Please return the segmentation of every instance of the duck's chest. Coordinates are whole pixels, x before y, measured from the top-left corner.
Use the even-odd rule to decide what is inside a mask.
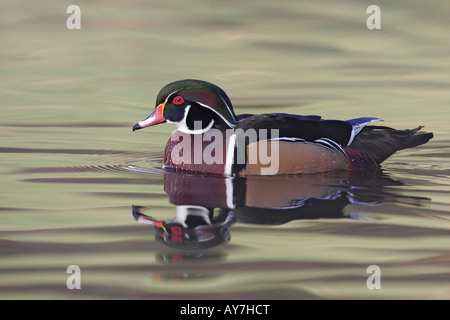
[[[227,145],[225,135],[220,131],[211,130],[203,134],[188,134],[176,131],[172,134],[166,145],[164,156],[164,162],[165,166],[179,170],[208,174],[223,175],[225,171],[226,157],[226,151]]]
[[[166,146],[164,157],[165,166],[179,170],[206,174],[242,176],[253,175],[278,175],[321,172],[346,169],[348,164],[347,158],[341,154],[319,145],[312,143],[285,141],[254,141],[241,139],[231,132],[218,131],[216,132],[209,132],[194,135],[175,131],[170,138]]]

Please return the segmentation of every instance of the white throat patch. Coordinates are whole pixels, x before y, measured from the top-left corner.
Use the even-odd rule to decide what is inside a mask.
[[[194,121],[194,130],[190,129],[187,125],[186,121],[188,113],[191,107],[191,105],[187,105],[185,109],[184,116],[182,120],[178,122],[174,122],[167,120],[168,123],[176,125],[178,130],[181,132],[189,134],[202,134],[206,132],[211,129],[214,124],[214,120],[213,118],[206,128],[201,128],[201,124],[197,129],[197,123],[199,124],[202,122],[198,121]]]

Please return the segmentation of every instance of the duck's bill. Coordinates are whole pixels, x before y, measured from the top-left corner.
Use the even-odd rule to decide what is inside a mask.
[[[140,211],[143,207],[133,205],[132,208],[132,214],[134,218],[136,221],[141,223],[153,225],[156,227],[163,227],[163,222],[161,221],[159,221],[140,212]]]
[[[133,126],[133,131],[141,129],[150,126],[165,122],[166,120],[163,114],[164,112],[165,103],[161,103],[163,104],[158,105],[152,113],[145,119],[141,121],[140,121]]]

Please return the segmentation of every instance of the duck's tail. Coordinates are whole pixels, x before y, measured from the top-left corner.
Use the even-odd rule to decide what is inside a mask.
[[[397,151],[400,150],[417,146],[427,143],[433,137],[433,133],[419,131],[424,127],[420,126],[414,129],[398,130],[389,127],[381,126],[366,126],[354,139],[350,146],[345,149],[350,159],[350,165],[357,167],[375,165],[379,165],[385,160]]]

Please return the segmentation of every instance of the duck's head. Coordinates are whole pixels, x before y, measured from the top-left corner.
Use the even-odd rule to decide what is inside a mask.
[[[163,87],[160,91],[157,97],[155,110],[145,119],[137,123],[133,127],[133,131],[161,123],[175,124],[179,131],[190,134],[196,134],[203,133],[212,128],[233,128],[237,122],[237,118],[233,110],[231,102],[227,95],[222,89],[215,85],[205,81],[195,80],[181,80],[169,84]]]

